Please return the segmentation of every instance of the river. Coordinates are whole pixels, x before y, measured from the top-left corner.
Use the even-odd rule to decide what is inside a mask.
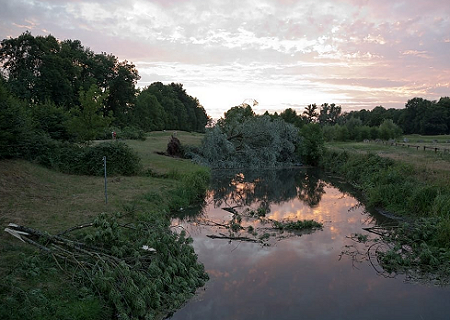
[[[361,203],[358,195],[344,182],[311,169],[291,169],[254,172],[214,172],[210,191],[201,212],[197,214],[188,213],[181,219],[175,219],[173,224],[186,231],[194,239],[193,246],[210,277],[205,287],[199,289],[195,297],[173,315],[170,319],[329,319],[357,320],[368,319],[450,319],[450,288],[421,281],[410,274],[388,274],[376,263],[376,257],[372,252],[377,235],[362,229],[375,226],[396,224],[396,221],[366,209]],[[287,221],[310,219],[323,223],[323,228],[309,232],[295,233],[273,231],[268,220]],[[234,231],[225,228],[231,221],[235,223]],[[359,240],[368,238],[367,242]]]

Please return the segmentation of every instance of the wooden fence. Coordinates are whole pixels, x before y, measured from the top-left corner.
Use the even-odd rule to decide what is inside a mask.
[[[429,150],[433,150],[436,154],[439,150],[439,152],[447,153],[446,152],[450,153],[450,149],[449,148],[445,148],[432,146],[416,145],[404,143],[392,142],[381,141],[384,144],[388,144],[392,146],[396,146],[410,148],[416,148],[416,150],[423,149],[424,151]],[[379,141],[375,141],[378,142],[380,142]]]

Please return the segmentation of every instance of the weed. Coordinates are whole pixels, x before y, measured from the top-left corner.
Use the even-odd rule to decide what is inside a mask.
[[[276,229],[285,230],[289,231],[292,230],[296,230],[298,231],[308,229],[321,229],[324,225],[313,220],[299,220],[294,222],[287,221],[289,222],[283,222],[275,221],[273,222],[275,230]]]

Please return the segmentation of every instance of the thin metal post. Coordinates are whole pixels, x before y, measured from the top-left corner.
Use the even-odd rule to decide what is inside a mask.
[[[104,173],[104,179],[105,195],[105,203],[106,205],[108,201],[107,190],[107,178],[106,161],[106,156],[103,157]]]

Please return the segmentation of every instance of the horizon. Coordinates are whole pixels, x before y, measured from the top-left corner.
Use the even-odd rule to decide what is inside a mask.
[[[134,63],[141,77],[136,87],[142,88],[154,82],[181,83],[188,94],[197,98],[210,117],[217,119],[230,109],[249,99],[255,99],[260,104],[251,107],[257,114],[279,112],[291,107],[300,115],[308,104],[334,103],[341,106],[343,112],[363,109],[371,110],[377,106],[400,109],[410,99],[417,97],[433,100],[450,95],[450,7],[440,0],[426,1],[403,1],[381,0],[375,3],[364,0],[318,1],[283,0],[205,1],[197,0],[135,0],[124,3],[109,1],[107,6],[99,0],[22,0],[14,1],[0,0],[2,11],[0,15],[0,38],[16,37],[28,30],[34,36],[51,34],[59,40],[80,40],[83,46],[97,53],[104,52],[111,53],[120,59]]]

